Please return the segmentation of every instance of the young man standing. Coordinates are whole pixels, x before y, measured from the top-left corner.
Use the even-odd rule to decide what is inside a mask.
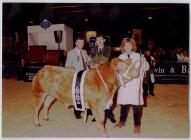
[[[110,59],[111,50],[110,46],[105,46],[105,40],[103,34],[98,34],[96,37],[96,45],[93,49],[92,47],[90,54],[94,64],[98,64],[102,62],[108,62]]]
[[[108,62],[110,60],[111,50],[110,46],[106,46],[104,45],[105,41],[103,34],[98,34],[96,37],[96,45],[93,49],[92,47],[90,54],[94,65],[97,65],[103,62]],[[111,109],[105,111],[106,115],[106,117],[108,117],[111,121],[113,123],[117,122],[116,121],[114,117],[113,111],[112,110],[112,106]]]
[[[75,48],[71,50],[67,53],[67,57],[65,67],[66,68],[74,69],[76,71],[84,70],[88,68],[87,64],[90,59],[87,54],[87,51],[83,49],[84,45],[84,39],[79,37],[78,36],[75,43],[76,47]],[[74,113],[77,119],[80,119],[81,117],[81,111],[78,111],[74,109]]]

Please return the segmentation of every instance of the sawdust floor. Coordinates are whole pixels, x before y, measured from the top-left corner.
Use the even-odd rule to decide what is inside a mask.
[[[29,82],[18,81],[11,79],[7,80],[3,79],[2,82],[2,126],[2,136],[5,137],[69,137],[100,137],[99,132],[97,128],[96,123],[91,121],[94,116],[89,116],[87,123],[84,123],[83,119],[77,120],[73,114],[73,109],[67,109],[61,102],[57,102],[52,106],[50,110],[49,115],[50,120],[48,122],[43,120],[40,114],[40,123],[43,125],[40,127],[35,127],[33,124],[33,98],[31,90],[31,83]],[[125,127],[121,128],[114,128],[114,124],[112,124],[108,119],[106,126],[108,133],[110,137],[121,137],[130,138],[134,137],[151,138],[182,138],[189,137],[190,133],[189,126],[189,85],[183,85],[169,84],[163,85],[155,84],[155,96],[148,96],[147,101],[147,107],[144,107],[144,110],[142,118],[141,133],[138,135],[133,134],[133,113],[131,108],[129,114]],[[118,104],[114,111],[115,116],[118,122],[119,118],[119,108]]]

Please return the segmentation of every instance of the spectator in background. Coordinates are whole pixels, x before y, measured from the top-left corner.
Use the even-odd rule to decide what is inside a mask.
[[[189,62],[188,51],[180,47],[176,47],[173,51],[172,49],[156,48],[153,52],[152,50],[152,55],[155,59],[156,64],[161,63],[168,63],[170,62],[175,63],[177,62],[182,63],[187,62],[187,63]]]
[[[183,54],[183,62],[189,63],[189,59],[188,52],[187,50],[184,50],[182,56]]]
[[[159,63],[160,59],[159,61],[159,58],[157,50],[156,50],[152,52],[153,56],[155,59],[156,64]]]
[[[154,85],[155,81],[154,74],[155,64],[155,60],[153,56],[151,56],[150,50],[146,50],[144,54],[144,58],[145,57],[147,62],[149,63],[150,67],[148,71],[146,72],[146,76],[144,77],[143,84],[143,91],[144,89],[143,95],[146,96],[148,95],[148,88],[149,90],[149,94],[153,96],[154,96]]]
[[[189,63],[188,51],[180,47],[177,47],[175,50],[177,58],[177,62],[180,63],[186,63],[184,62]]]
[[[166,53],[166,50],[162,48],[161,47],[159,58],[160,56],[160,63],[166,63],[168,59],[168,57]]]
[[[171,51],[170,56],[171,59],[169,60],[172,62],[177,62],[177,57],[175,51]]]

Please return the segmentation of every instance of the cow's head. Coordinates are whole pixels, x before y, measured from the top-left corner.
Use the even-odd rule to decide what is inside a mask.
[[[139,76],[139,69],[137,69],[135,68],[131,58],[129,58],[125,60],[123,60],[119,58],[113,58],[111,62],[117,73],[118,84],[120,85],[124,85],[127,82]]]

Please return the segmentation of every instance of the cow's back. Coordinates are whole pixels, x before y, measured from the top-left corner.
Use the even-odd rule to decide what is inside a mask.
[[[69,94],[71,94],[71,89],[72,81],[74,73],[74,71],[69,69],[66,69],[62,67],[52,66],[44,66],[35,76],[33,80],[33,90],[37,82],[39,86],[43,91],[44,92],[49,95],[54,96],[57,94],[59,95],[57,96],[62,96],[63,98]]]

